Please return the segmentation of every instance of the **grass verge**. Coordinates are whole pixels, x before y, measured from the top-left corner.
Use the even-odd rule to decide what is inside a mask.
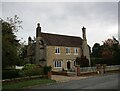
[[[47,79],[37,79],[33,80],[29,80],[20,82],[12,83],[8,83],[2,84],[2,89],[3,91],[9,89],[19,89],[26,88],[30,86],[41,85],[51,83],[55,83],[56,81],[55,80]]]

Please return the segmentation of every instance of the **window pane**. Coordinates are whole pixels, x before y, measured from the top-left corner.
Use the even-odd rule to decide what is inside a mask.
[[[60,53],[60,48],[58,48],[58,53]]]
[[[55,50],[55,53],[57,53],[57,47]]]
[[[54,61],[54,67],[62,67],[62,61]]]
[[[66,53],[70,53],[70,48],[66,48]]]
[[[55,62],[55,68],[56,66],[56,60]]]
[[[60,53],[60,48],[56,47],[58,48],[55,48],[55,53]]]
[[[74,53],[78,53],[78,48],[74,48]]]

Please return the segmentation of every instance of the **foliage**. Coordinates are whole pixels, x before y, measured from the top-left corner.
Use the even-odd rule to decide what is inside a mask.
[[[27,59],[27,47],[24,43],[20,43],[20,45],[18,47],[18,55],[20,59],[17,63],[18,66],[25,65],[27,62],[26,57]]]
[[[10,26],[14,32],[18,32],[18,30],[22,28],[21,24],[22,22],[16,14],[14,17],[15,18],[7,17],[7,20],[10,25]]]
[[[95,43],[92,49],[92,56],[96,57],[100,57],[100,55],[101,47],[99,43]]]
[[[44,66],[43,68],[44,70],[44,74],[47,74],[50,70],[51,72],[52,67],[50,66]]]
[[[92,65],[95,65],[95,63],[104,63],[108,65],[118,65],[119,64],[120,56],[119,58],[120,54],[120,45],[117,39],[113,37],[113,39],[108,39],[104,41],[103,40],[103,45],[101,45],[97,43],[95,43],[92,49],[93,49],[92,54],[92,59],[91,62],[92,60]]]
[[[86,57],[82,56],[80,57],[82,58],[77,57],[76,60],[76,64],[79,65],[81,66],[79,67],[88,67],[89,65],[89,61]]]
[[[25,65],[24,65],[23,69],[22,69],[20,74],[22,75],[20,76],[32,76],[39,75],[43,75],[43,68],[42,68],[39,66],[35,64],[27,64]]]
[[[5,20],[0,19],[0,22],[2,26],[2,51],[3,49],[2,54],[2,67],[4,68],[8,67],[12,67],[12,66],[16,65],[19,60],[18,51],[18,47],[20,44],[19,45],[19,40],[15,39],[18,37],[13,33],[16,32],[21,28],[21,25],[19,25],[23,22],[21,21],[20,21],[18,16],[16,15],[15,14],[14,18],[7,18],[8,21],[3,21]]]
[[[2,79],[8,79],[15,78],[19,77],[19,70],[17,69],[6,69],[2,70]]]

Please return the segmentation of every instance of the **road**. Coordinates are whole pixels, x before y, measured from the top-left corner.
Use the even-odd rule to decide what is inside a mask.
[[[83,79],[70,81],[66,82],[57,83],[49,85],[41,86],[37,86],[30,88],[33,89],[118,89],[118,81],[119,77],[118,79],[118,74],[107,74],[98,76],[95,77],[91,77]]]

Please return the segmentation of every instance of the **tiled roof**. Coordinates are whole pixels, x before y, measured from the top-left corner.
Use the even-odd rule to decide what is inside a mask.
[[[73,47],[81,47],[82,45],[82,41],[81,37],[70,36],[64,35],[53,34],[47,33],[41,33],[41,35],[44,40],[47,44],[47,45],[52,46],[60,46]]]

